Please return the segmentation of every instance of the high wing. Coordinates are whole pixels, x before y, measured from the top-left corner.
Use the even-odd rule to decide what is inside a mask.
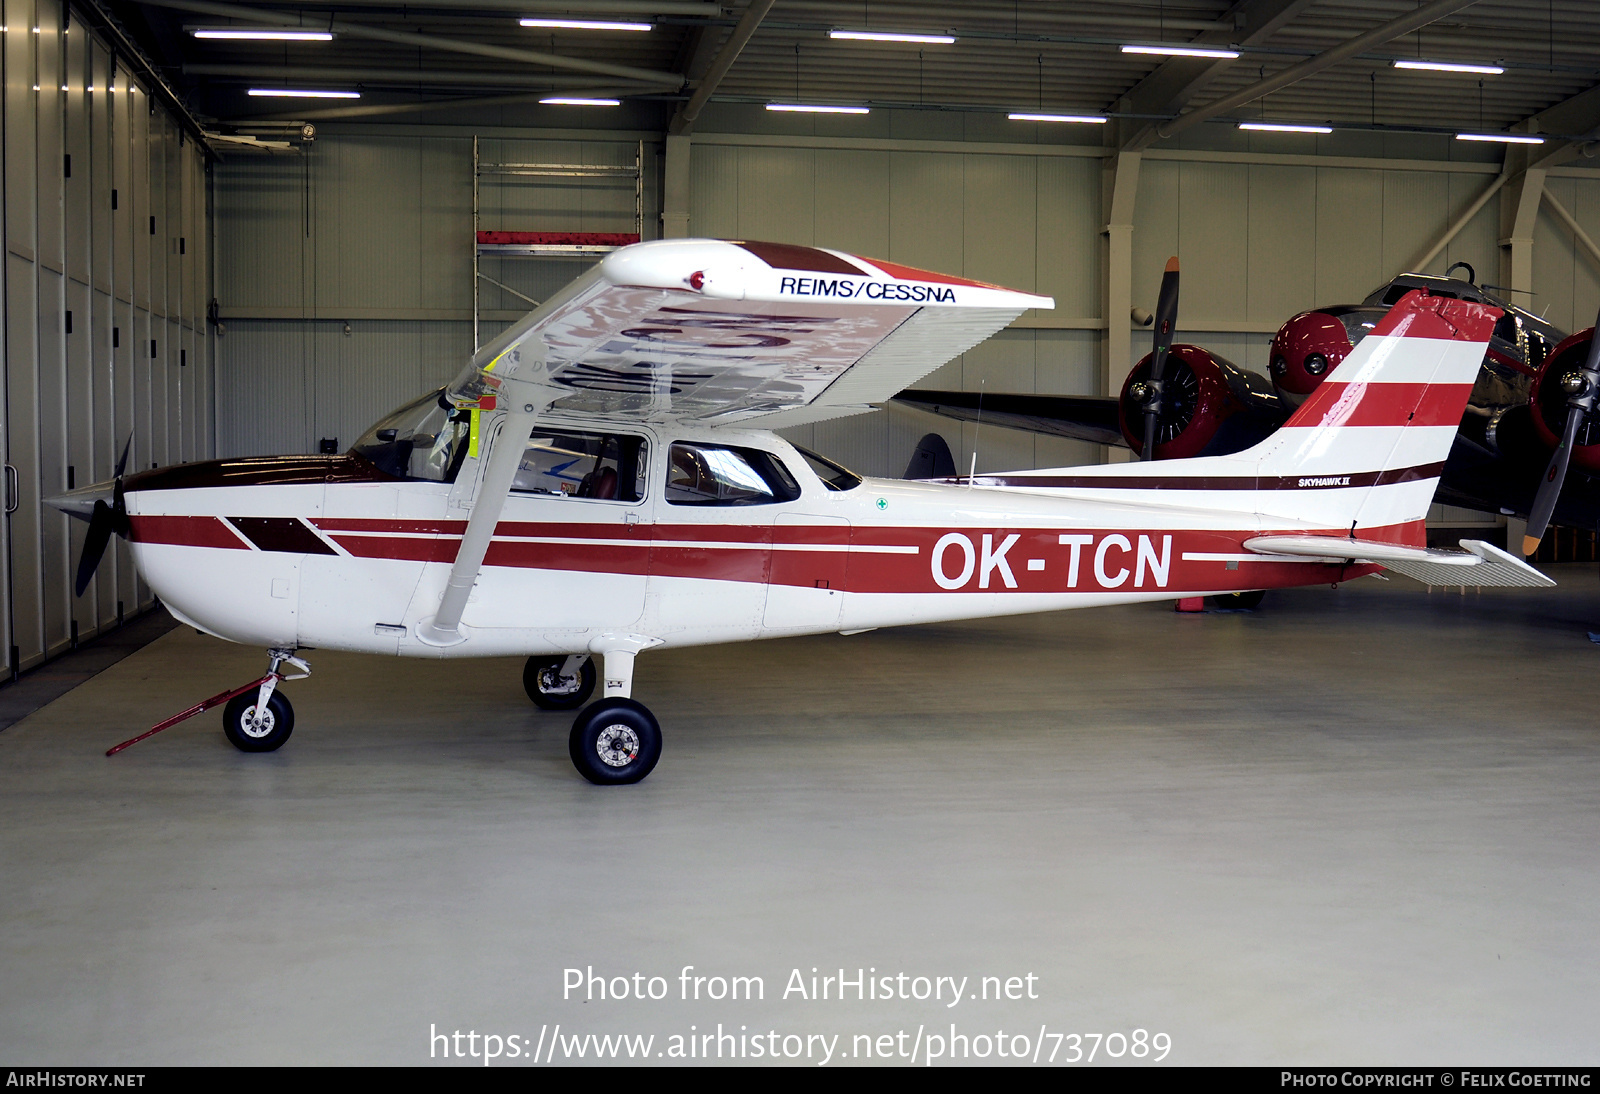
[[[773,429],[866,411],[995,333],[1028,309],[1054,307],[1050,298],[826,249],[751,241],[661,240],[619,249],[477,353],[449,392],[458,405],[471,404],[504,378],[536,383],[551,411],[618,419],[754,424]]]
[[[480,412],[492,411],[501,437],[526,438],[539,414],[551,411],[619,419],[788,426],[865,411],[997,331],[1029,308],[1052,308],[1054,300],[986,284],[811,247],[743,241],[662,240],[619,249],[477,353],[447,392],[454,404],[473,407],[473,437],[478,437]],[[438,610],[418,627],[421,641],[444,648],[467,640],[459,625],[524,450],[523,443],[493,444]]]
[[[900,392],[890,401],[961,421],[981,422],[1099,444],[1128,447],[1120,427],[1118,399],[1107,396],[1060,396],[1021,394],[964,392],[911,389]]]

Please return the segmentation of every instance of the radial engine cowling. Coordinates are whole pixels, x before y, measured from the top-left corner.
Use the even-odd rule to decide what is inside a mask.
[[[1166,363],[1154,458],[1165,459],[1228,454],[1253,446],[1270,434],[1287,417],[1287,409],[1264,377],[1248,371],[1207,350],[1189,344],[1174,344]],[[1147,401],[1151,359],[1147,354],[1129,374],[1119,398],[1119,418],[1123,435],[1135,452],[1143,450],[1144,406]]]
[[[1344,317],[1330,309],[1299,313],[1286,322],[1274,336],[1269,355],[1269,369],[1275,391],[1296,407],[1319,386],[1322,381],[1352,350],[1354,342]],[[1354,311],[1341,308],[1339,312]]]
[[[1540,366],[1531,394],[1533,424],[1539,440],[1551,452],[1558,446],[1568,414],[1567,400],[1572,392],[1569,386],[1583,382],[1581,373],[1594,333],[1594,327],[1573,334],[1562,341]],[[1570,465],[1590,474],[1600,474],[1600,422],[1592,416],[1579,427]]]

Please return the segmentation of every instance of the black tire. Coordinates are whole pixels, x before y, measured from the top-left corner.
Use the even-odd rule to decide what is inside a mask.
[[[659,724],[647,708],[632,699],[613,697],[595,703],[578,715],[569,738],[569,751],[576,769],[589,781],[598,785],[614,785],[638,783],[652,771],[660,757],[662,742]]]
[[[1265,597],[1265,590],[1251,591],[1218,595],[1212,598],[1215,607],[1227,610],[1253,610],[1259,607]]]
[[[254,713],[259,691],[253,688],[229,701],[225,708],[223,727],[228,741],[243,752],[258,753],[275,751],[289,739],[294,727],[294,712],[291,704],[281,690],[275,690],[269,698],[267,716],[261,730],[253,736],[249,729],[249,721]]]
[[[526,693],[535,705],[545,710],[573,710],[582,707],[592,695],[596,686],[597,675],[593,658],[586,660],[580,669],[576,688],[571,691],[550,690],[553,683],[571,687],[571,677],[560,681],[557,675],[566,658],[558,657],[528,657],[523,674],[523,682]]]

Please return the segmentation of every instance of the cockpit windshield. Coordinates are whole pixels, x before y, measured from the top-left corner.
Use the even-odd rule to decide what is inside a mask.
[[[373,426],[356,442],[351,451],[367,459],[389,474],[415,481],[453,482],[470,447],[471,411],[454,409],[444,399],[443,389],[438,389],[388,415]]]

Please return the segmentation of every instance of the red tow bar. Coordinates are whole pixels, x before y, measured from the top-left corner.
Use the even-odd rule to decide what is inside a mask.
[[[109,757],[125,749],[191,717],[212,708],[252,689],[258,688],[268,680],[275,677],[280,682],[284,679],[283,675],[270,672],[253,682],[213,696],[158,724],[142,734],[118,744],[104,754]]]

